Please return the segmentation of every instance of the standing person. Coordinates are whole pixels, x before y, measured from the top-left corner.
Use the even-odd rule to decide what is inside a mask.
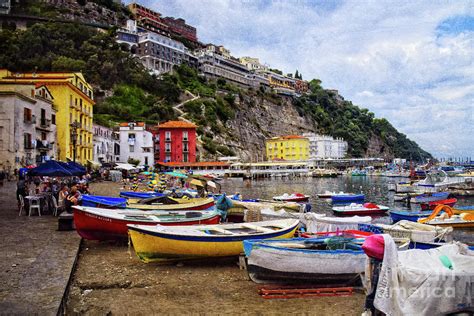
[[[4,169],[0,170],[0,188],[3,187],[4,182],[5,178],[6,175],[4,170],[2,170]]]
[[[65,207],[65,201],[67,198],[69,194],[69,189],[67,185],[63,184],[60,191],[59,190],[58,199],[58,206],[60,209],[64,209]]]
[[[22,196],[23,198],[23,199],[28,195],[27,190],[27,185],[25,180],[24,177],[20,177],[18,182],[17,183],[17,187],[16,194],[18,202],[20,202],[20,198],[18,197]]]

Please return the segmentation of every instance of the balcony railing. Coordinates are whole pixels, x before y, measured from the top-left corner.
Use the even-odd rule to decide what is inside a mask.
[[[34,146],[32,142],[28,142],[24,144],[24,148],[27,149],[34,149]]]
[[[47,128],[51,126],[51,120],[49,119],[41,119],[40,122],[40,126],[44,128]]]
[[[189,151],[189,149],[187,148],[183,148],[183,153],[188,153]]]
[[[167,153],[170,153],[171,151],[171,149],[165,149],[166,154]]]

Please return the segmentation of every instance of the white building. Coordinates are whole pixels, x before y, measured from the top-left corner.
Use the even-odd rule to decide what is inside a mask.
[[[53,98],[46,86],[31,84],[5,83],[0,85],[0,168],[4,168],[12,172],[13,169],[43,162],[50,159],[56,158],[56,110],[53,105]]]
[[[328,158],[335,159],[340,159],[345,157],[347,152],[348,146],[347,142],[340,138],[335,139],[331,136],[314,134],[315,133],[304,133],[303,136],[308,138],[310,143],[310,148],[309,155],[310,159],[324,159]]]
[[[93,153],[93,161],[100,164],[105,163],[110,163],[115,162],[120,160],[120,144],[119,135],[111,129],[97,124],[93,124],[93,144],[94,148]]]
[[[120,146],[120,156],[119,161],[126,163],[130,158],[139,160],[140,161],[139,165],[148,166],[154,166],[153,137],[151,132],[146,131],[146,125],[142,122],[131,122],[129,123],[121,123],[119,128]]]

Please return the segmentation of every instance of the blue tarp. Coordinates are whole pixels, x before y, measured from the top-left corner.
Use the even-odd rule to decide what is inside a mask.
[[[60,177],[73,176],[72,172],[61,163],[57,161],[51,160],[50,160],[41,164],[37,167],[29,170],[28,173],[29,176],[56,176]]]

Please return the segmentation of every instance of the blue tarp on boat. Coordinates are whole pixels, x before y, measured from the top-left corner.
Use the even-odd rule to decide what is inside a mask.
[[[448,198],[449,194],[449,192],[438,192],[434,193],[428,194],[423,194],[415,197],[416,204],[417,203],[426,203],[434,201],[443,200]]]
[[[121,193],[120,191],[120,196],[126,198],[133,198],[144,199],[152,197],[160,197],[165,195],[165,194],[157,192],[140,192],[126,191],[122,191]]]
[[[414,222],[418,222],[418,219],[427,217],[432,214],[433,210],[429,210],[427,211],[419,211],[415,212],[405,211],[390,211],[390,218],[391,216],[393,222],[395,223],[401,220],[406,220]]]
[[[86,195],[82,195],[82,206],[92,207],[107,208],[126,208],[126,204],[127,200],[125,198],[115,197],[104,196]]]

